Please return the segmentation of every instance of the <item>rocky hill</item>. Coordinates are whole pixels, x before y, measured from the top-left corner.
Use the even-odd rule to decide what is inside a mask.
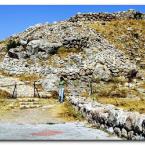
[[[39,74],[42,78],[46,78],[43,85],[45,89],[49,91],[57,89],[53,82],[57,81],[60,75],[64,75],[67,80],[84,81],[81,86],[85,89],[87,87],[87,83],[85,81],[93,80],[94,83],[101,82],[107,83],[117,78],[121,77],[121,79],[127,81],[132,79],[136,77],[142,81],[144,78],[144,60],[145,56],[144,51],[145,47],[144,42],[145,31],[144,27],[145,19],[145,14],[132,10],[127,11],[109,14],[110,13],[100,13],[78,14],[68,20],[55,23],[56,24],[38,24],[27,29],[23,32],[10,37],[2,42],[1,43],[1,54],[2,58],[0,66],[1,71],[5,71],[13,75],[22,74]]]
[[[138,61],[142,60],[144,64],[144,27],[144,14],[133,10],[127,10],[129,11],[109,14],[110,13],[100,13],[78,14],[68,20],[60,22],[53,24],[38,24],[27,29],[23,32],[10,37],[2,42],[0,44],[7,44],[4,48],[5,48],[6,54],[1,63],[0,68],[10,73],[15,74],[27,73],[32,74],[37,73],[43,76],[46,76],[50,74],[62,74],[70,78],[76,79],[82,76],[92,78],[96,80],[109,81],[114,77],[118,77],[122,76],[126,78],[129,73],[133,70],[137,72],[138,71],[139,77],[142,74],[141,67],[145,67],[143,63],[142,65],[138,65]],[[128,38],[128,33],[133,36]],[[4,55],[4,51],[2,51],[2,58]],[[67,56],[61,56],[65,54]]]
[[[67,83],[65,90],[67,98],[75,108],[77,110],[79,110],[88,121],[103,129],[110,128],[120,137],[139,140],[145,138],[145,106],[144,108],[145,100],[145,14],[133,10],[129,10],[124,12],[110,13],[98,13],[78,14],[67,20],[58,22],[53,24],[39,24],[30,27],[23,32],[17,34],[9,37],[9,38],[0,42],[0,64],[1,84],[5,85],[5,80],[8,84],[10,80],[17,81],[29,81],[31,86],[36,79],[41,85],[40,87],[42,91],[49,93],[51,97],[57,96],[59,77],[63,75]],[[22,86],[19,93],[33,95],[33,89],[29,86],[27,86],[27,91],[25,87]],[[7,88],[7,90],[12,90],[13,86]]]

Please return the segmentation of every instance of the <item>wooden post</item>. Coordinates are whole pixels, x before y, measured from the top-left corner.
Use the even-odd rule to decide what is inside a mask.
[[[40,98],[40,96],[37,87],[36,87],[36,82],[34,81],[34,97],[37,97],[37,96]],[[36,93],[38,93],[36,94]],[[37,95],[37,96],[36,95]]]
[[[13,98],[17,98],[17,84],[15,83],[13,92],[12,97]]]
[[[38,96],[40,99],[40,97],[37,87],[35,88]]]
[[[36,96],[35,89],[35,80],[33,86],[34,84],[34,98]]]

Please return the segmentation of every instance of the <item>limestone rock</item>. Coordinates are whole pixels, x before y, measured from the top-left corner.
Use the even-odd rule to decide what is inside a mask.
[[[59,79],[57,75],[55,74],[49,74],[49,76],[48,74],[46,78],[42,80],[42,86],[45,90],[49,92],[54,91],[58,91],[58,87]]]
[[[40,40],[33,40],[28,43],[28,47],[27,48],[31,55],[36,54],[38,54],[38,52],[46,52],[48,54],[54,54],[57,50],[58,48],[62,46],[62,44],[60,43],[51,43],[47,41],[49,40],[38,39]]]
[[[95,80],[99,79],[100,80],[109,81],[111,78],[111,73],[109,69],[104,65],[98,63],[95,68],[94,72],[93,73],[93,77]]]

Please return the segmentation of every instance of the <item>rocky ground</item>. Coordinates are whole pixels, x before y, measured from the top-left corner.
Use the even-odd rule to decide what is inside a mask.
[[[128,11],[109,14],[110,13],[100,13],[78,14],[65,21],[61,21],[54,24],[38,24],[27,29],[23,32],[12,36],[7,39],[0,42],[1,59],[0,64],[0,72],[1,76],[0,81],[0,89],[12,95],[15,83],[22,85],[18,85],[17,96],[25,99],[18,100],[20,107],[30,109],[28,115],[33,117],[31,121],[26,117],[22,118],[17,117],[17,121],[26,123],[37,120],[34,116],[38,116],[42,113],[46,114],[38,100],[31,100],[34,95],[34,90],[33,85],[35,80],[39,83],[40,95],[43,99],[57,97],[59,77],[63,76],[67,83],[65,89],[66,97],[70,96],[81,97],[105,104],[111,104],[129,111],[137,111],[144,115],[145,111],[144,107],[145,93],[145,56],[144,52],[145,46],[144,41],[145,31],[144,33],[145,14],[132,10],[128,10]],[[5,115],[3,119],[16,121],[15,115],[26,114],[28,110],[18,110]],[[54,106],[48,105],[46,108],[57,106],[59,103],[53,102]],[[47,115],[43,116],[41,120],[47,121]],[[31,109],[35,106],[38,106],[36,110]],[[141,137],[145,134],[141,131]],[[3,98],[2,104],[6,103]]]

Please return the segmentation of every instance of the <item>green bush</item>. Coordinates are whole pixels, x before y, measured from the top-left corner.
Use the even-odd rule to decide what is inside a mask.
[[[8,52],[11,48],[15,48],[20,45],[19,41],[11,40],[9,40],[6,47]]]

